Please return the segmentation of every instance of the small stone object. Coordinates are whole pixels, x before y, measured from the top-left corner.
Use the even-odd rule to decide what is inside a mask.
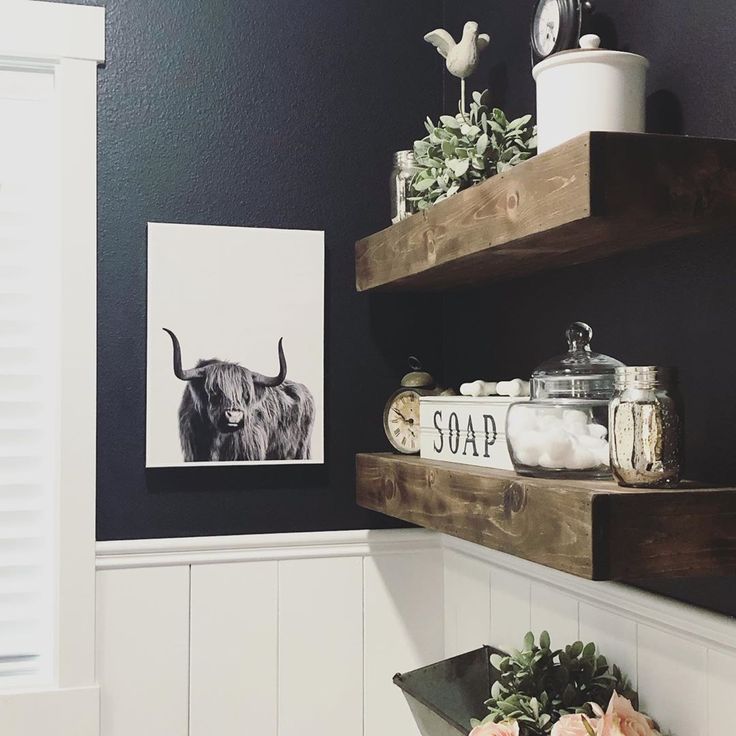
[[[522,397],[529,396],[530,388],[529,382],[518,379],[514,379],[510,381],[488,382],[480,380],[462,384],[460,388],[460,394],[464,396],[479,397],[495,396]]]
[[[530,395],[530,382],[519,379],[514,379],[510,381],[502,381],[497,384],[497,391],[499,395],[513,397],[526,397]]]
[[[460,393],[463,396],[478,397],[484,397],[497,395],[497,382],[487,382],[480,380],[476,380],[476,381],[464,383],[460,386]]]

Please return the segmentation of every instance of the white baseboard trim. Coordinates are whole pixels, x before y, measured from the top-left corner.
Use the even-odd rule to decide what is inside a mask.
[[[440,549],[442,544],[441,535],[431,531],[420,529],[371,530],[204,537],[111,541],[98,542],[96,546],[96,568],[100,570],[249,561],[336,557],[361,557],[401,553],[416,553]]]
[[[736,619],[702,609],[619,583],[590,581],[446,535],[442,535],[442,544],[444,549],[483,561],[495,568],[500,568],[536,582],[556,589],[562,593],[611,612],[677,635],[705,645],[711,648],[736,654]]]
[[[0,693],[0,733],[9,735],[42,736],[99,736],[100,712],[100,688],[96,686],[40,691],[10,691],[6,693]]]

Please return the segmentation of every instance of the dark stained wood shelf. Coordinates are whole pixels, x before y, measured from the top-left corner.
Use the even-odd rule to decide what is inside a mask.
[[[498,175],[356,244],[356,286],[359,292],[377,289],[440,290],[529,274],[538,271],[597,260],[625,251],[685,236],[736,227],[736,141],[644,134],[589,133],[525,162],[505,174]]]
[[[711,489],[688,487],[681,489],[655,490],[624,489],[611,482],[547,480],[521,477],[510,472],[389,454],[362,454],[357,456],[357,501],[359,506],[579,576],[595,580],[610,579],[626,580],[657,577],[729,575],[736,573],[736,488]]]

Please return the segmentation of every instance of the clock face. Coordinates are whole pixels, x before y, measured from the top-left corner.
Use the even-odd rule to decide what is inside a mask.
[[[398,451],[405,454],[415,454],[419,452],[420,415],[419,410],[419,395],[414,391],[408,389],[396,393],[388,402],[384,411],[384,428],[388,438],[394,448]]]
[[[562,17],[558,0],[540,0],[535,13],[532,29],[532,39],[534,48],[539,56],[548,56],[554,51],[560,34]]]

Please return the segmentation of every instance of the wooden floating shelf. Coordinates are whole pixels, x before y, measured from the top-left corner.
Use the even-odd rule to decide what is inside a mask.
[[[362,454],[357,456],[357,501],[360,506],[578,576],[596,580],[734,574],[736,570],[736,488],[703,489],[638,490],[621,488],[612,482],[560,481],[520,477],[510,472],[388,454]]]
[[[505,174],[498,175],[356,244],[356,286],[359,292],[377,289],[438,290],[521,276],[551,268],[593,261],[651,244],[724,228],[736,227],[736,141],[644,134],[589,133],[525,162]]]

